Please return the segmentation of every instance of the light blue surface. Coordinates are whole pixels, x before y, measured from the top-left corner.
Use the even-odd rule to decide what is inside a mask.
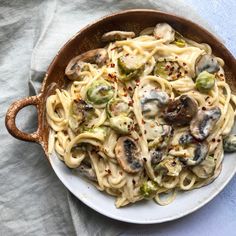
[[[235,57],[236,55],[236,1],[234,0],[187,0],[185,1],[192,5],[195,5],[195,9],[197,13],[203,17],[208,23],[213,30],[213,31],[217,33],[219,37],[223,40],[228,49],[232,52]]]

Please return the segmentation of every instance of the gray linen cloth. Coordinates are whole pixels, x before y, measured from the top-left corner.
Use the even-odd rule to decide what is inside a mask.
[[[118,222],[101,215],[90,209],[69,193],[55,175],[47,161],[40,146],[33,143],[27,143],[11,138],[4,126],[4,117],[9,104],[16,100],[38,92],[45,72],[50,62],[61,46],[73,35],[84,26],[106,14],[124,9],[139,8],[152,8],[174,13],[184,16],[202,24],[206,27],[207,25],[188,3],[193,1],[150,0],[146,1],[122,0],[118,1],[106,0],[95,1],[89,0],[66,1],[60,0],[45,0],[41,1],[25,0],[18,0],[6,1],[0,0],[0,90],[1,100],[0,119],[1,157],[0,166],[0,235],[8,236],[13,235],[114,235],[122,234],[131,235],[187,235],[194,232],[197,234],[202,232],[202,228],[219,235],[215,229],[213,215],[219,211],[224,212],[224,204],[231,208],[236,206],[235,200],[236,194],[232,189],[236,187],[235,182],[230,186],[211,203],[206,207],[187,217],[170,223],[156,225],[140,226]],[[33,132],[37,126],[35,109],[28,107],[21,112],[16,122],[20,128],[28,132]],[[225,218],[230,219],[235,223],[235,214],[228,210],[223,216],[214,220],[221,222]],[[202,222],[202,215],[211,216],[207,226]],[[202,5],[196,4],[199,11],[203,11]],[[225,226],[229,225],[232,229],[230,222],[225,222]],[[231,38],[227,42],[231,45]],[[220,206],[217,210],[215,206]]]

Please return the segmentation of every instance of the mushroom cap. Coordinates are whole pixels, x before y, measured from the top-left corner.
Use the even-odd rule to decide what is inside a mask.
[[[158,39],[163,39],[165,43],[169,43],[174,41],[175,39],[175,32],[171,26],[169,24],[165,23],[159,23],[155,26],[154,31],[154,37]]]
[[[194,138],[191,134],[183,134],[179,139],[179,144],[186,147],[190,146],[194,147],[194,151],[192,156],[187,158],[181,157],[180,160],[182,162],[186,165],[189,166],[194,166],[202,162],[207,157],[209,150],[209,146],[207,142],[206,141],[200,142]]]
[[[99,48],[97,49],[91,50],[84,53],[71,59],[67,66],[65,70],[65,73],[69,79],[74,80],[78,79],[80,71],[84,62],[95,64],[99,65],[97,66],[102,66],[106,61],[108,57],[107,52],[107,50],[103,48]]]
[[[216,58],[211,55],[207,54],[201,56],[197,63],[196,64],[195,68],[196,72],[196,75],[199,75],[201,72],[206,71],[210,73],[214,73],[220,70],[220,67],[218,62]]]
[[[104,34],[103,35],[101,39],[104,42],[109,42],[121,40],[124,40],[128,38],[133,38],[135,37],[135,33],[130,31],[112,31],[108,32]]]
[[[118,139],[115,149],[115,152],[117,160],[123,170],[129,173],[133,174],[142,171],[143,167],[143,163],[141,160],[140,149],[138,145],[135,141],[135,140],[130,137],[126,136],[123,136]]]
[[[188,125],[196,114],[197,112],[197,103],[194,99],[187,95],[182,95],[174,101],[170,103],[169,104],[167,108],[165,109],[164,114],[163,116],[165,121],[172,124],[176,126],[181,126]]]
[[[227,152],[231,153],[232,152],[236,152],[236,135],[231,134],[224,138],[224,151]]]
[[[206,110],[199,109],[196,116],[194,118],[191,122],[190,125],[190,131],[193,136],[197,139],[199,140],[203,140],[206,139],[213,130],[215,125],[220,118],[221,116],[221,111],[219,107],[213,107],[213,108]]]
[[[142,112],[146,115],[145,116],[149,117],[157,115],[159,108],[165,107],[168,104],[169,100],[169,95],[165,92],[160,90],[152,89],[147,89],[146,92],[143,93],[142,96],[140,100],[142,108]]]

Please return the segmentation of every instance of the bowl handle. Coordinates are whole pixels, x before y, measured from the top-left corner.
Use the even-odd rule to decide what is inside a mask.
[[[24,141],[37,142],[41,142],[41,125],[39,120],[40,110],[40,106],[41,94],[38,94],[40,95],[28,97],[14,102],[10,106],[6,114],[5,120],[5,124],[7,129],[10,134],[16,138]],[[36,107],[38,114],[38,127],[36,131],[32,133],[26,133],[18,129],[15,122],[16,117],[19,111],[23,108],[32,105],[36,106]]]

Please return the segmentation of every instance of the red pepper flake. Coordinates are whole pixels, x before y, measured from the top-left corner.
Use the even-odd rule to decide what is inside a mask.
[[[221,139],[217,139],[217,142],[221,142]]]
[[[128,103],[129,106],[132,106],[133,105],[133,101],[131,99]]]
[[[145,122],[142,118],[142,124],[145,124]]]
[[[188,74],[188,71],[186,70],[183,72],[186,74]]]
[[[206,109],[206,107],[202,107],[202,110],[205,111]]]
[[[179,78],[183,75],[180,73],[179,73],[177,74],[177,78]]]
[[[148,133],[146,132],[148,131],[144,130],[144,134]]]
[[[115,47],[111,49],[111,51],[116,49],[118,47]]]
[[[114,65],[116,64],[112,63],[109,65],[113,68],[116,66]]]
[[[183,66],[186,66],[187,65],[184,61],[183,64]]]
[[[173,167],[177,164],[174,160],[171,164]]]
[[[166,69],[170,68],[170,65],[166,65],[165,68]]]
[[[109,174],[111,174],[111,170],[109,169],[108,170],[104,170]]]
[[[127,93],[125,93],[124,96],[127,97]]]
[[[215,142],[217,140],[214,138],[213,137],[212,142]]]
[[[120,171],[119,173],[122,177],[123,174],[124,173]]]
[[[126,54],[125,55],[125,56],[129,56],[129,53],[128,53]]]
[[[224,76],[221,72],[220,76],[223,77]]]
[[[132,87],[129,87],[128,89],[129,91],[133,91]]]

